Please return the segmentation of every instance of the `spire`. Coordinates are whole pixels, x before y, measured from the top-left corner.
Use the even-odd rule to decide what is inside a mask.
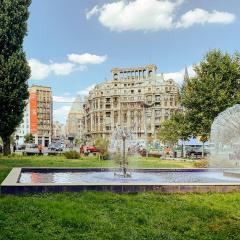
[[[183,79],[183,86],[182,84],[183,88],[186,88],[187,84],[188,85],[190,77],[189,79],[189,75],[187,67],[185,65],[185,69]]]
[[[187,67],[185,65],[184,79],[184,84],[188,83],[189,79],[189,75]]]

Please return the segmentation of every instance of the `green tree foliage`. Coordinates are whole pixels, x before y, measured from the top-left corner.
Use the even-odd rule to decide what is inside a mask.
[[[28,97],[28,91],[27,80],[30,76],[30,71],[22,45],[24,37],[27,31],[27,20],[29,15],[28,8],[31,2],[30,0],[0,0],[0,103],[0,135],[3,141],[4,149],[4,154],[6,155],[10,154],[10,137],[11,135],[22,120],[24,110],[26,103],[25,101]]]
[[[33,143],[34,137],[31,133],[30,134],[26,134],[24,137],[24,142],[27,143]]]
[[[81,143],[81,140],[77,138],[75,140],[75,144],[78,145],[82,144]]]
[[[171,120],[175,126],[178,138],[179,139],[183,140],[184,141],[188,141],[191,136],[192,135],[190,125],[187,116],[184,112],[176,112],[171,118]]]
[[[177,112],[172,116],[172,120],[175,126],[177,133],[178,139],[182,140],[181,157],[184,157],[184,142],[189,140],[189,139],[192,135],[190,125],[186,115],[184,112]]]
[[[191,129],[185,114],[182,112],[177,112],[168,120],[164,121],[159,130],[157,135],[159,140],[164,144],[173,145],[177,143],[179,139],[186,141],[190,138],[191,134]]]
[[[103,159],[108,156],[108,152],[109,142],[107,139],[103,138],[97,138],[95,142],[95,146],[97,149],[99,153],[100,158]]]
[[[223,53],[219,50],[210,50],[198,66],[197,64],[194,68],[196,76],[190,79],[183,87],[181,97],[183,107],[184,106],[191,130],[193,136],[200,136],[204,143],[207,140],[210,133],[212,122],[216,116],[227,108],[232,106],[240,102],[240,77],[239,54],[231,55],[227,53]]]
[[[171,146],[176,144],[179,138],[177,130],[175,121],[173,119],[169,119],[169,120],[164,121],[161,126],[159,130],[158,129],[157,137],[161,142],[167,145],[169,145]]]

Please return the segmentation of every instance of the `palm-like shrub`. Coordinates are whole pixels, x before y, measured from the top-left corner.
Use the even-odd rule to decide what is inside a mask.
[[[74,150],[71,150],[66,152],[65,151],[64,156],[68,159],[79,159],[80,157],[80,153],[78,153],[78,152]]]
[[[97,138],[95,142],[95,146],[99,153],[100,160],[101,159],[105,159],[107,158],[109,154],[108,149],[109,145],[109,141],[107,139],[103,138]]]

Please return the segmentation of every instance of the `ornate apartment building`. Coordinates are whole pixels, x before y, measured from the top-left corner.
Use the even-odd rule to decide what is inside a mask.
[[[84,110],[83,124],[85,130],[84,134],[89,141],[97,136],[106,137],[110,136],[117,126],[126,127],[139,137],[137,138],[146,139],[150,137],[154,137],[163,120],[168,119],[173,112],[179,110],[180,106],[178,102],[178,87],[172,79],[167,79],[165,80],[163,75],[157,75],[157,69],[156,65],[148,65],[144,67],[128,68],[112,68],[112,79],[101,84],[96,85],[94,89],[90,91],[83,106]]]

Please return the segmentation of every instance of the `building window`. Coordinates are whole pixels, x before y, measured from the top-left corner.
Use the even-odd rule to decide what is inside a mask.
[[[147,96],[147,101],[150,102],[152,101],[152,96]]]
[[[111,126],[107,125],[109,126],[106,126],[106,130],[109,131],[111,130]]]
[[[158,101],[159,103],[160,99],[160,95],[156,95],[155,97],[155,101]]]
[[[161,110],[155,110],[155,116],[160,116],[161,114]]]

